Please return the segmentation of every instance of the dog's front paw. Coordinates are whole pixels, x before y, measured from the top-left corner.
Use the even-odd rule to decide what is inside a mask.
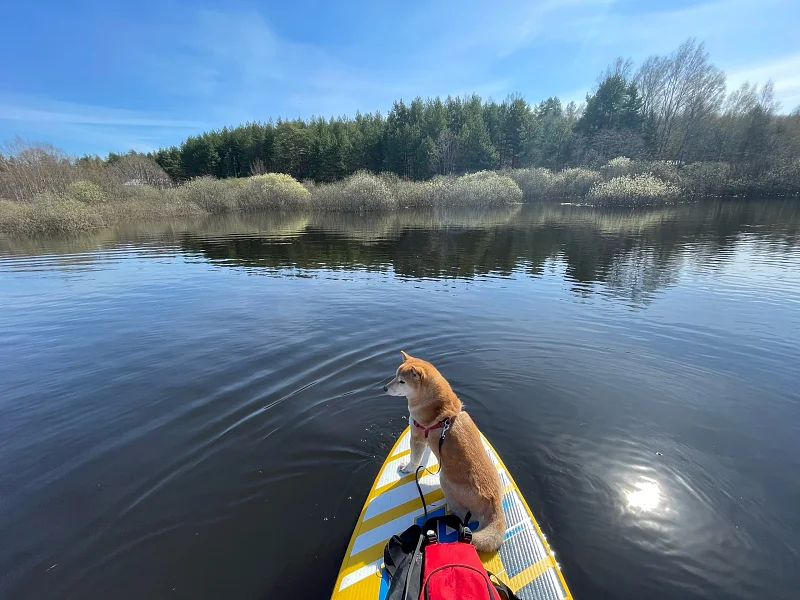
[[[400,464],[398,468],[398,472],[407,474],[412,472],[413,471],[413,467],[410,462],[404,464]]]

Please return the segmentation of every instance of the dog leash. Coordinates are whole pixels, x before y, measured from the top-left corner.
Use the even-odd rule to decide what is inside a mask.
[[[441,471],[442,459],[441,449],[447,433],[451,426],[455,416],[445,419],[430,427],[425,427],[412,420],[415,426],[425,431],[425,439],[430,431],[441,428],[442,430],[438,443],[439,462],[437,470],[435,473],[429,470],[423,465],[418,466],[415,473],[415,482],[422,504],[424,512],[425,522],[428,522],[428,512],[427,507],[419,481],[419,474],[420,470],[427,470],[431,475],[436,475]]]

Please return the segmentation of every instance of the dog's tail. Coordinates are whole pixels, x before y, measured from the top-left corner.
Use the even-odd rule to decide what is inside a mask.
[[[487,520],[478,531],[474,532],[472,538],[472,542],[478,551],[487,552],[492,552],[499,549],[504,539],[506,527],[504,515],[501,501],[499,498],[493,503],[492,514],[486,515]]]

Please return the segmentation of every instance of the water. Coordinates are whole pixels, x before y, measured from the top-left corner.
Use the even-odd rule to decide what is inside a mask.
[[[399,349],[430,359],[443,371],[509,467],[554,547],[576,598],[794,598],[800,585],[800,294],[800,203],[773,201],[705,203],[658,210],[604,211],[572,206],[525,206],[497,212],[404,213],[389,216],[297,215],[225,218],[122,229],[69,240],[0,242],[0,597],[12,599],[81,598],[328,598],[355,520],[377,469],[405,423],[405,403],[378,392],[399,362]]]

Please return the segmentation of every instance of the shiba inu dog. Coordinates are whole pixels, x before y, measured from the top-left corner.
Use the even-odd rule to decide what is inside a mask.
[[[431,363],[401,352],[403,360],[393,380],[383,387],[386,394],[407,397],[411,428],[411,450],[409,463],[400,468],[402,472],[413,473],[420,464],[426,444],[432,449],[441,466],[439,474],[440,484],[450,509],[463,519],[468,511],[477,518],[481,525],[479,530],[473,533],[472,542],[479,551],[496,551],[502,543],[506,528],[502,504],[502,485],[497,471],[486,452],[478,429],[447,381]],[[445,427],[445,438],[440,447],[440,438]]]

